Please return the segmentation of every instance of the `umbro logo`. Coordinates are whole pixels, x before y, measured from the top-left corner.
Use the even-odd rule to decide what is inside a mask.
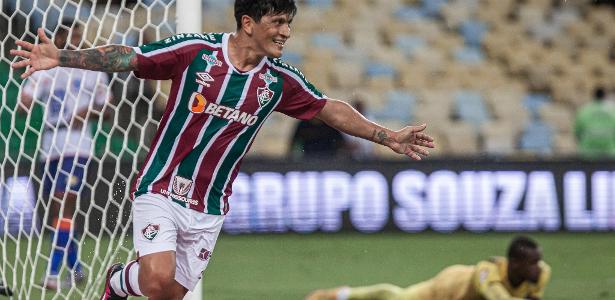
[[[207,72],[195,72],[196,78],[195,80],[196,82],[197,83],[205,87],[210,87],[210,86],[209,82],[213,82],[214,80],[212,76]]]

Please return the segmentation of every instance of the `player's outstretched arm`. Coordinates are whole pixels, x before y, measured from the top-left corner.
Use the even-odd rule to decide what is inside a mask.
[[[10,54],[25,58],[11,66],[16,69],[30,67],[20,76],[23,80],[37,71],[50,69],[58,66],[85,69],[96,71],[111,72],[120,72],[137,70],[137,60],[135,51],[130,47],[118,45],[109,45],[91,49],[81,50],[59,50],[45,34],[43,28],[38,28],[39,44],[34,44],[24,41],[18,41],[15,43],[23,49],[19,50],[10,50]]]
[[[421,160],[421,155],[426,156],[430,154],[426,148],[435,148],[433,138],[423,132],[426,128],[426,124],[415,126],[407,126],[397,131],[393,131],[370,121],[345,102],[333,99],[329,99],[321,111],[316,117],[320,119],[332,127],[348,134],[369,140],[388,147],[397,153],[406,155],[411,158],[417,160]]]

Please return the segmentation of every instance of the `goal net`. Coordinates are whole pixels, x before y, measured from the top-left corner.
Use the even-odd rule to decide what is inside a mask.
[[[60,0],[0,0],[0,39],[2,55],[0,59],[0,160],[1,164],[0,177],[0,280],[14,292],[14,299],[94,299],[101,293],[106,268],[114,262],[131,260],[134,256],[132,249],[129,190],[138,170],[138,164],[147,152],[167,96],[165,83],[139,80],[131,73],[108,74],[109,82],[103,90],[114,97],[96,109],[90,105],[91,112],[84,116],[65,112],[75,108],[63,101],[68,96],[51,91],[38,93],[32,97],[31,106],[21,102],[24,83],[20,78],[21,71],[13,71],[9,65],[21,59],[8,54],[18,40],[37,42],[36,29],[41,26],[49,37],[64,29],[69,30],[69,36],[80,28],[83,34],[76,46],[83,49],[108,44],[138,45],[167,37],[175,32],[175,4],[173,0],[127,0],[107,1],[85,0],[80,1]],[[68,227],[68,236],[63,238],[57,232],[65,223],[55,220],[63,213],[72,210],[68,192],[59,197],[54,191],[62,184],[58,178],[64,177],[70,186],[77,176],[77,163],[65,169],[61,166],[71,159],[63,156],[54,168],[54,161],[65,146],[53,150],[45,147],[45,139],[52,139],[62,145],[69,145],[72,141],[66,131],[78,128],[81,123],[79,141],[91,139],[88,154],[84,163],[82,184],[78,185],[72,220]],[[52,259],[59,249],[62,255],[57,282],[58,290],[51,290],[45,287]],[[50,112],[53,108],[73,117],[53,121]],[[73,245],[77,245],[77,264],[70,257]],[[77,84],[69,83],[77,86],[73,93],[84,93],[85,88]],[[86,277],[75,277],[76,264]],[[50,80],[62,80],[58,76]],[[60,210],[54,215],[54,207]]]

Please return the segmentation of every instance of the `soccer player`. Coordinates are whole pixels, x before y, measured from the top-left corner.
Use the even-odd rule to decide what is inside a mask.
[[[115,45],[77,51],[60,51],[50,43],[43,31],[39,30],[40,43],[35,45],[22,41],[17,42],[23,50],[11,50],[11,54],[26,58],[14,64],[15,68],[30,67],[21,77],[27,77],[39,70],[62,66],[110,72],[132,71],[141,78],[173,81],[166,109],[148,155],[133,187],[133,238],[138,258],[125,266],[117,263],[109,268],[104,293],[101,299],[125,299],[129,295],[137,296],[144,295],[152,299],[180,299],[197,284],[210,260],[224,217],[228,213],[232,184],[238,173],[241,161],[267,117],[275,111],[300,119],[307,120],[316,117],[340,131],[379,143],[419,161],[434,146],[432,138],[423,132],[427,125],[408,126],[395,132],[369,121],[345,102],[328,98],[307,81],[300,71],[280,61],[284,46],[290,37],[290,25],[297,10],[294,0],[235,0],[236,32],[219,34],[179,34],[157,42],[135,48]]]
[[[44,169],[43,188],[45,196],[50,202],[47,220],[54,229],[52,252],[46,276],[43,284],[47,289],[55,290],[59,288],[58,275],[66,254],[66,261],[76,283],[83,282],[85,278],[78,260],[78,243],[72,222],[78,196],[83,184],[86,166],[92,150],[92,139],[87,119],[97,115],[103,106],[110,98],[107,87],[109,83],[108,77],[105,73],[61,66],[38,72],[29,77],[22,88],[19,109],[29,111],[34,101],[45,106],[44,125],[40,154],[40,160]],[[54,45],[58,48],[76,49],[82,38],[82,28],[70,20],[64,20],[55,35]],[[72,283],[69,277],[64,285]]]
[[[543,298],[544,289],[550,278],[550,267],[542,259],[541,250],[535,241],[529,238],[521,236],[513,239],[509,246],[507,257],[495,257],[479,262],[476,266],[462,265],[454,265],[446,268],[431,279],[411,286],[405,289],[389,284],[380,284],[372,286],[351,288],[343,287],[327,290],[318,290],[307,296],[306,300],[439,300],[443,299],[452,300],[521,300],[525,299],[536,300]]]

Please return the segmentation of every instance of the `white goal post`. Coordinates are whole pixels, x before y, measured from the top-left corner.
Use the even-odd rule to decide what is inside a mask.
[[[101,294],[106,269],[115,261],[128,261],[136,256],[132,247],[129,191],[158,124],[160,107],[156,111],[155,106],[165,102],[167,97],[165,83],[139,80],[130,73],[109,74],[110,82],[106,90],[115,97],[101,109],[105,117],[96,119],[76,117],[77,121],[85,121],[92,125],[92,154],[85,165],[84,183],[78,193],[70,239],[79,246],[78,258],[87,277],[85,283],[78,286],[65,262],[60,270],[60,277],[69,279],[56,291],[45,289],[42,285],[51,257],[54,228],[49,214],[50,200],[43,191],[45,174],[50,175],[49,162],[41,146],[43,136],[47,131],[55,135],[58,129],[45,121],[46,103],[44,99],[35,98],[29,111],[20,109],[19,99],[24,82],[19,78],[20,73],[11,69],[9,65],[21,59],[8,54],[15,47],[15,40],[38,42],[35,31],[38,27],[44,28],[47,35],[53,37],[66,19],[83,28],[83,38],[77,46],[87,48],[110,44],[121,44],[133,46],[162,39],[178,32],[202,32],[202,0],[79,0],[0,0],[0,121],[0,255],[0,281],[13,290],[13,299],[95,299]],[[200,283],[194,292],[187,295],[186,299],[204,299]],[[66,203],[59,201],[61,211],[66,208]]]
[[[176,11],[177,17],[177,33],[187,33],[202,32],[202,0],[177,0],[177,7]],[[200,280],[194,291],[188,293],[184,298],[186,300],[199,300],[204,299],[202,283],[202,280]]]

